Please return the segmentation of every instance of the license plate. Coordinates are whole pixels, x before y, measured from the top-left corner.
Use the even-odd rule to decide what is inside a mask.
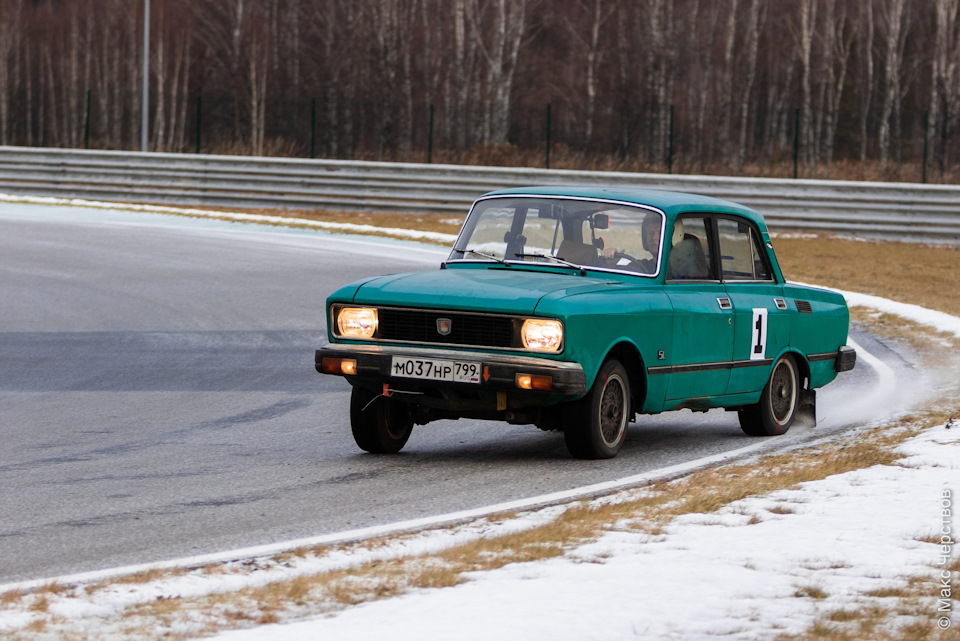
[[[480,383],[482,371],[482,365],[478,362],[471,362],[401,357],[392,357],[391,376],[398,377],[465,383]]]

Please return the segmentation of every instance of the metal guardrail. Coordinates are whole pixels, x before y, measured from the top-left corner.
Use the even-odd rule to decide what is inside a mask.
[[[441,213],[463,213],[480,194],[499,188],[529,185],[570,184],[632,186],[676,190],[721,197],[748,205],[764,214],[771,229],[826,231],[901,239],[960,244],[960,186],[722,177],[351,161],[0,147],[0,193],[156,204],[242,208],[283,208]]]

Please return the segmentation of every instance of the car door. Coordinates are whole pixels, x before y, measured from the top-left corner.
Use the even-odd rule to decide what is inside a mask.
[[[670,379],[667,388],[666,400],[705,398],[724,394],[728,384],[734,337],[733,309],[725,288],[717,274],[711,216],[689,216],[678,217],[672,237],[673,241],[669,251],[666,280],[664,290],[672,303],[674,315],[671,353],[667,356]]]
[[[774,359],[789,343],[789,314],[781,285],[776,282],[762,246],[759,231],[745,219],[724,215],[716,220],[722,278],[733,309],[733,362],[726,393],[731,394],[760,391],[766,383]]]

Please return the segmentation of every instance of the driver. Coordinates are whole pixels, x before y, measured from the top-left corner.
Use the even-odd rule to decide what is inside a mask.
[[[632,265],[628,268],[637,271],[651,273],[655,271],[657,257],[659,252],[660,230],[660,215],[648,215],[644,218],[641,228],[641,237],[643,248],[651,254],[652,258],[638,259],[630,256],[626,248],[606,247],[599,254],[600,263],[608,266],[618,264],[618,260],[622,258],[628,259]]]
[[[660,217],[657,215],[647,215],[642,224],[641,232],[643,247],[652,254],[652,260],[656,259],[659,250],[660,228]]]

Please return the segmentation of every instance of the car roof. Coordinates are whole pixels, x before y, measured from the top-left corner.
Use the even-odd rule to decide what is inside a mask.
[[[701,195],[662,190],[624,187],[590,186],[533,186],[492,191],[480,198],[487,198],[501,196],[537,196],[598,199],[648,206],[661,210],[671,219],[682,213],[693,212],[728,213],[744,216],[766,228],[761,214],[745,206],[726,200]]]

